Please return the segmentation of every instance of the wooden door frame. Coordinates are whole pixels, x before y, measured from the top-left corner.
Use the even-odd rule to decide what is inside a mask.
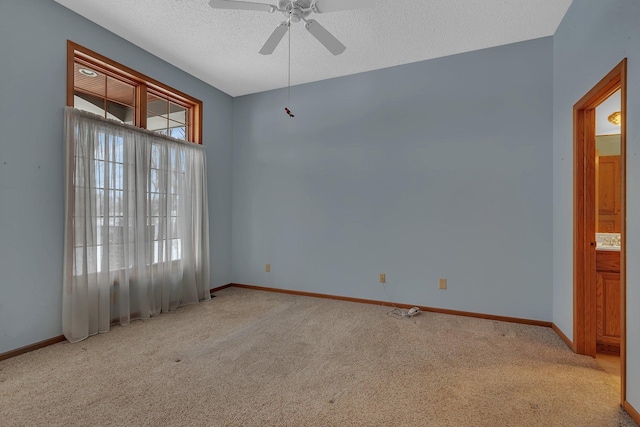
[[[596,357],[596,303],[595,232],[596,228],[595,189],[595,108],[620,88],[621,94],[621,114],[622,118],[620,144],[621,148],[620,167],[620,206],[621,236],[620,267],[620,320],[621,340],[620,344],[621,378],[621,404],[626,401],[626,102],[627,84],[626,80],[627,62],[626,57],[580,100],[574,106],[573,114],[574,122],[574,257],[574,296],[573,300],[574,312],[573,351],[577,353]]]

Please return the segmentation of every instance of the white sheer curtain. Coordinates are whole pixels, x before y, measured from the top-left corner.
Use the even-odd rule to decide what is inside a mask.
[[[127,324],[134,319],[145,319],[187,304],[209,299],[209,243],[205,151],[200,145],[177,141],[154,133],[101,118],[92,114],[67,107],[65,111],[65,165],[66,179],[63,311],[63,333],[69,341],[76,342],[96,333],[108,332],[111,324]]]

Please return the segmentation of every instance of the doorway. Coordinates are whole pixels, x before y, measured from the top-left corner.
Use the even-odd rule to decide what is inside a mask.
[[[595,357],[599,347],[611,350],[611,341],[603,340],[603,298],[616,294],[617,303],[610,298],[604,304],[615,312],[617,325],[608,325],[609,335],[619,334],[621,404],[626,401],[626,226],[626,67],[625,58],[580,100],[574,106],[574,330],[573,349],[576,353]],[[596,147],[596,109],[619,90],[620,96],[620,149],[619,166],[613,173],[613,179],[620,186],[616,190],[619,202],[617,210],[619,233],[619,258],[609,251],[603,256],[603,246],[612,246],[613,235],[605,244],[600,235],[596,240],[596,231],[605,224],[615,224],[615,219],[603,215],[599,210],[603,192],[598,190],[598,172],[600,160]],[[607,163],[607,169],[611,175],[611,167]],[[619,272],[612,273],[619,267]]]

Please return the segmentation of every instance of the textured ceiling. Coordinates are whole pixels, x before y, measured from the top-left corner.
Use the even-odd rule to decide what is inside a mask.
[[[348,48],[342,55],[333,56],[298,23],[293,26],[291,35],[292,85],[305,83],[501,45],[553,35],[572,0],[370,0],[376,3],[376,8],[310,15],[338,38]],[[280,13],[212,9],[205,0],[55,0],[61,4],[196,77],[233,96],[239,96],[287,86],[288,53],[286,36],[272,55],[264,56],[257,53],[271,33],[285,17]],[[254,0],[260,3],[276,4],[277,0]]]

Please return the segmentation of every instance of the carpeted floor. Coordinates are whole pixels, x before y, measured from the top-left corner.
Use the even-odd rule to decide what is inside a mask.
[[[385,315],[389,309],[385,307],[233,288],[218,292],[214,299],[124,327],[115,327],[107,334],[95,336],[76,344],[62,343],[0,362],[0,425],[6,426],[387,426],[636,426],[620,408],[615,380],[598,366],[594,359],[573,354],[550,328],[537,327],[431,313],[401,320]]]

